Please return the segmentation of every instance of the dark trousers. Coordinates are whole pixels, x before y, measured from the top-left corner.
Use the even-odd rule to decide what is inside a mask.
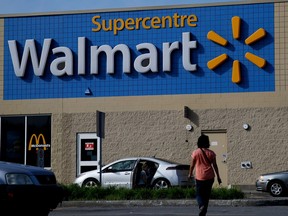
[[[196,198],[199,208],[200,211],[199,216],[205,216],[207,212],[209,201],[213,184],[214,183],[214,179],[209,179],[211,180],[196,180]]]

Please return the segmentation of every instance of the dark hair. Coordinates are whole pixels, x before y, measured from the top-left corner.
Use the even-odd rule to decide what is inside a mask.
[[[198,140],[197,144],[198,148],[208,148],[210,147],[210,143],[209,138],[207,135],[202,134],[198,139]]]

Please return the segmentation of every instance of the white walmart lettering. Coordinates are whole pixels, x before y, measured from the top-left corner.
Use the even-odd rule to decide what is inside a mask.
[[[24,77],[26,72],[29,56],[31,60],[35,76],[43,76],[44,74],[50,49],[52,49],[54,59],[50,65],[50,70],[53,75],[58,76],[72,76],[75,74],[73,70],[73,53],[70,48],[61,46],[62,47],[51,48],[51,43],[53,39],[49,38],[44,40],[40,58],[38,57],[34,39],[26,40],[23,53],[21,58],[18,52],[16,40],[9,40],[8,43],[15,75],[18,77]],[[110,45],[92,46],[90,48],[90,74],[97,75],[100,66],[99,55],[102,52],[106,54],[106,72],[109,74],[115,74],[115,53],[119,52],[122,54],[123,64],[123,73],[131,73],[131,57],[130,48],[124,44],[119,44],[112,48]],[[134,69],[140,73],[155,72],[159,71],[157,47],[151,43],[141,43],[135,46],[140,53],[134,60]],[[190,71],[194,71],[197,69],[197,65],[191,63],[192,49],[197,49],[197,41],[190,41],[190,33],[185,31],[182,35],[182,63],[185,70]],[[179,40],[172,43],[166,42],[162,43],[162,57],[163,63],[162,68],[164,72],[171,72],[171,58],[174,51],[180,49]],[[78,37],[78,55],[77,64],[78,68],[77,75],[86,75],[86,37]],[[144,50],[147,52],[142,53]]]

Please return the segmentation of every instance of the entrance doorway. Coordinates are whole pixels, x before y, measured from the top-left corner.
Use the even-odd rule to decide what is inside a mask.
[[[78,133],[77,136],[77,176],[84,172],[93,170],[98,169],[100,169],[100,162],[101,158],[100,155],[101,151],[100,146],[101,148],[100,138],[98,137],[96,133]]]
[[[216,157],[217,163],[219,170],[220,175],[222,180],[222,186],[227,187],[228,185],[228,179],[227,156],[227,134],[226,130],[222,130],[218,131],[202,131],[202,133],[208,136],[209,136],[210,144],[210,149],[216,153]],[[215,181],[213,186],[215,186],[219,184],[217,183],[219,182]]]

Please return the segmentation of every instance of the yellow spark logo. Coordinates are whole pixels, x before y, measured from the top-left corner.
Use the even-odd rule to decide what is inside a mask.
[[[266,32],[263,28],[259,28],[259,29],[249,36],[245,41],[245,45],[250,45],[261,39],[266,36]],[[207,65],[210,70],[213,70],[228,59],[228,55],[224,53],[216,57],[208,62]],[[234,60],[233,62],[232,73],[232,82],[235,83],[240,83],[241,81],[241,72],[239,60]],[[260,57],[249,52],[246,52],[245,57],[247,59],[254,64],[260,68],[263,68],[266,64],[266,60]],[[215,32],[213,31],[209,31],[207,35],[207,37],[209,40],[214,42],[222,46],[226,46],[229,42],[224,38]],[[234,16],[231,20],[233,36],[234,39],[239,39],[240,35],[240,30],[241,18],[237,16]]]

